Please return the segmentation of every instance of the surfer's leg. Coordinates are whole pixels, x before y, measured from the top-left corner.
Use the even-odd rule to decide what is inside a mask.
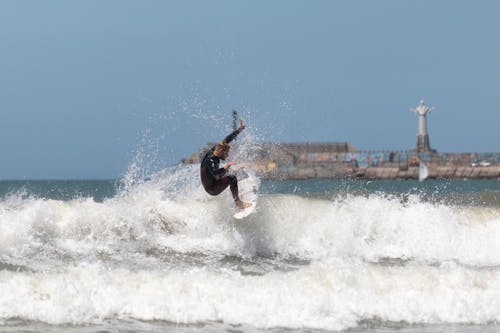
[[[232,193],[233,198],[235,202],[235,204],[238,208],[243,209],[251,206],[251,204],[246,202],[241,201],[239,197],[237,180],[236,176],[232,175],[227,176],[223,178],[228,178],[230,186],[230,189]]]
[[[233,199],[234,197],[233,186],[233,180],[230,178],[233,177],[236,181],[236,177],[232,176],[231,174],[220,179],[209,186],[205,187],[205,188],[209,194],[214,195],[218,195],[224,191],[227,187],[230,187],[233,194]],[[236,187],[236,194],[238,193],[237,188],[237,184]]]
[[[228,175],[224,177],[229,184],[232,195],[234,200],[236,201],[240,201],[238,193],[238,189],[237,180],[236,176],[232,175]]]
[[[241,201],[238,194],[238,187],[237,180],[236,176],[232,175],[227,175],[219,180],[210,187],[210,188],[206,191],[212,195],[217,195],[224,191],[229,185],[236,206],[239,208],[248,208],[252,204]]]

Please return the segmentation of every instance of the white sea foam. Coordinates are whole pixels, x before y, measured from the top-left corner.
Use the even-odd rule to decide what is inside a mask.
[[[461,208],[422,202],[417,199],[407,202],[375,195],[368,197],[353,197],[332,201],[306,198],[290,195],[261,197],[260,206],[256,214],[246,221],[239,222],[232,219],[232,204],[228,193],[211,198],[198,188],[190,196],[181,193],[175,198],[151,184],[144,183],[136,190],[99,203],[89,199],[62,201],[24,198],[10,199],[0,203],[0,255],[20,258],[31,251],[55,250],[68,253],[91,254],[97,251],[112,252],[120,250],[141,251],[141,247],[168,249],[177,252],[208,252],[229,255],[252,256],[256,255],[294,257],[312,260],[335,257],[358,257],[368,261],[376,261],[382,258],[436,262],[451,260],[474,266],[500,266],[500,211],[490,208]]]
[[[406,200],[382,195],[354,196],[331,200],[308,198],[292,195],[261,195],[257,212],[247,220],[235,221],[232,217],[232,201],[229,192],[213,198],[208,196],[198,183],[197,168],[157,174],[150,180],[128,186],[116,196],[100,203],[88,198],[65,201],[49,200],[14,194],[0,202],[0,320],[16,318],[54,323],[94,323],[109,319],[129,318],[189,323],[214,321],[269,327],[344,329],[354,327],[363,321],[376,320],[415,323],[486,323],[500,320],[500,212],[497,208],[461,207],[425,202],[414,196]],[[248,266],[254,265],[259,266],[253,271]]]
[[[269,197],[261,214],[263,223],[256,218],[255,225],[265,229],[262,240],[270,251],[295,255],[312,259],[328,257],[360,257],[370,261],[376,261],[381,258],[392,258],[422,260],[429,262],[439,262],[449,260],[455,260],[465,264],[484,266],[500,266],[500,244],[497,240],[500,236],[500,210],[491,208],[473,208],[455,207],[420,201],[416,196],[407,202],[378,195],[368,197],[354,196],[332,202],[324,200],[308,199],[297,196],[284,195]]]
[[[491,270],[478,271],[460,267],[452,263],[444,263],[438,267],[414,265],[403,267],[387,267],[364,263],[316,263],[292,272],[272,272],[261,276],[245,275],[233,270],[214,270],[206,266],[184,270],[172,269],[164,271],[133,271],[122,269],[109,270],[94,264],[71,267],[63,272],[37,273],[15,273],[11,271],[0,271],[0,287],[3,292],[0,301],[0,318],[20,318],[57,324],[66,323],[98,323],[111,318],[119,319],[162,320],[181,323],[220,321],[230,324],[247,324],[262,327],[316,328],[336,330],[354,327],[362,320],[401,321],[412,323],[473,323],[480,324],[500,320],[500,301],[498,295],[500,284],[500,272]]]

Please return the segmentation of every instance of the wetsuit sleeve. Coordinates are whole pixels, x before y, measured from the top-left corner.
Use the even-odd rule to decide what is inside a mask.
[[[234,131],[225,138],[224,138],[223,142],[228,143],[229,143],[235,139],[238,135],[239,134],[240,134],[243,129],[242,128],[238,128],[238,129]]]

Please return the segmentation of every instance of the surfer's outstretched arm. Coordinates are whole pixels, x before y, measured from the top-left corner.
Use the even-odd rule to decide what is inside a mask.
[[[244,130],[246,126],[243,120],[244,119],[240,119],[240,127],[227,136],[222,142],[227,144],[234,140],[238,135],[239,134]]]
[[[208,157],[212,156],[215,153],[217,146],[226,145],[227,145],[232,141],[244,130],[246,126],[244,120],[240,118],[240,127],[231,133],[226,137],[225,136],[224,140],[210,148],[203,156],[202,159],[202,163],[203,165],[205,160],[206,161]],[[222,173],[222,169],[221,171],[218,171],[218,177]],[[229,146],[226,148],[229,149]],[[229,167],[231,166],[230,164]]]

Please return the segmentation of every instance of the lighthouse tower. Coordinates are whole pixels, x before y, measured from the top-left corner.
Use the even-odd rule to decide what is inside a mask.
[[[434,110],[434,107],[430,107],[426,106],[423,100],[421,100],[417,108],[413,109],[409,109],[413,112],[417,113],[419,117],[419,122],[417,138],[417,152],[419,153],[432,151],[430,145],[429,136],[427,130],[427,121],[426,117],[428,113]]]

